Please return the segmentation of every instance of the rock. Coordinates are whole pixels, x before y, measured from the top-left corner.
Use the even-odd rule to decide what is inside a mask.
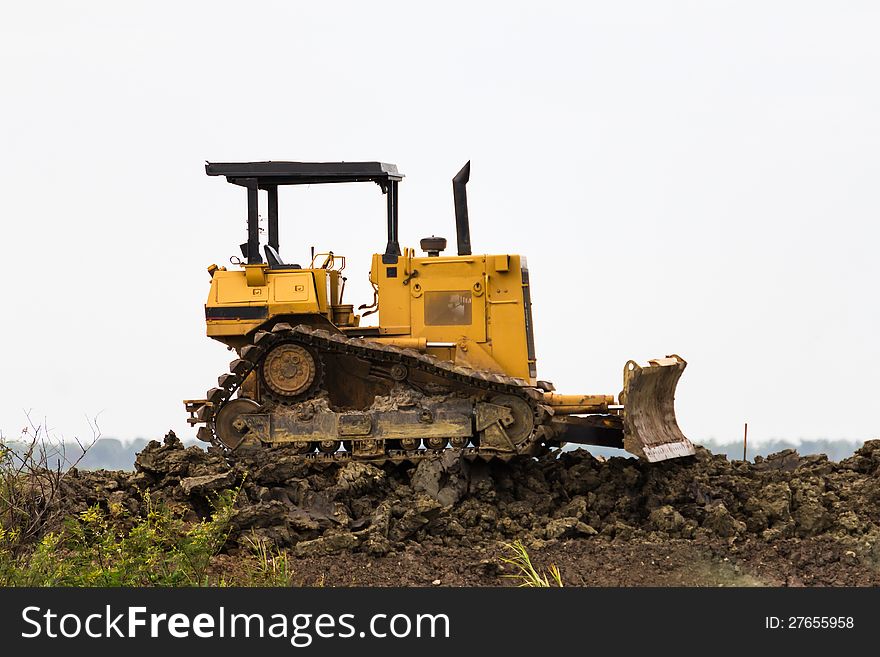
[[[423,516],[412,509],[408,509],[404,514],[402,518],[395,523],[389,535],[392,540],[397,541],[403,540],[410,537],[428,523],[428,519]]]
[[[758,498],[758,506],[764,513],[767,519],[771,524],[775,521],[786,521],[790,519],[791,515],[791,508],[792,492],[790,486],[784,482],[769,483],[763,487]]]
[[[574,517],[582,519],[588,514],[588,504],[586,499],[582,496],[578,495],[572,499],[569,503],[563,506],[560,513],[562,517]]]
[[[371,533],[366,535],[361,544],[361,549],[372,556],[383,556],[391,552],[394,548],[388,538],[378,533]]]
[[[800,505],[794,515],[797,534],[802,537],[807,536],[812,536],[820,533],[831,526],[832,523],[830,515],[821,503],[817,500],[811,499]]]
[[[746,527],[745,523],[735,519],[730,513],[724,504],[720,502],[709,507],[706,511],[706,515],[702,523],[702,527],[711,531],[718,536],[725,538],[729,538],[745,531]]]
[[[228,488],[232,486],[236,481],[236,477],[233,471],[229,470],[225,472],[216,474],[185,478],[180,481],[180,485],[186,495],[205,495],[206,493]]]
[[[447,535],[455,537],[461,537],[466,535],[466,530],[457,520],[451,519],[447,525]]]
[[[796,450],[792,449],[785,449],[780,452],[769,455],[759,463],[756,458],[755,468],[759,470],[779,470],[787,472],[792,472],[799,466],[801,459]]]
[[[460,500],[467,491],[468,487],[467,469],[458,452],[454,450],[447,450],[441,457],[421,460],[417,466],[411,480],[411,485],[414,491],[425,493],[445,507],[451,506]]]
[[[769,520],[761,500],[755,497],[749,497],[743,507],[747,515],[745,519],[747,531],[751,533],[760,533],[769,526]]]
[[[232,526],[239,530],[276,525],[286,525],[289,511],[286,505],[278,501],[270,501],[244,507],[236,510],[232,518]]]
[[[304,533],[317,532],[322,529],[321,524],[300,508],[293,508],[287,515],[285,520],[291,528],[299,533]]]
[[[566,517],[549,521],[543,531],[543,537],[548,540],[569,538],[573,538],[579,536],[592,536],[598,533],[594,528],[575,517]]]
[[[363,495],[379,490],[385,482],[386,477],[384,472],[371,464],[353,461],[344,464],[337,473],[337,487],[341,490],[357,495]]]
[[[442,508],[441,503],[426,496],[418,496],[415,501],[414,508],[415,511],[429,519],[436,517],[440,512]],[[490,512],[495,510],[489,509]]]
[[[641,477],[641,474],[637,468],[629,466],[631,467],[625,467],[622,473],[622,477],[624,485],[628,487],[632,487],[636,485],[639,481]]]
[[[664,505],[652,511],[649,516],[649,521],[654,528],[659,531],[674,535],[679,534],[686,524],[685,518],[676,510],[672,506]]]
[[[868,440],[862,447],[857,450],[853,456],[841,462],[841,466],[850,468],[860,473],[867,474],[875,474],[880,467],[880,440]]]
[[[621,521],[617,520],[604,526],[600,534],[616,540],[627,541],[631,540],[635,535],[635,529],[631,526]]]
[[[327,534],[319,538],[311,540],[298,542],[295,546],[295,553],[297,557],[301,557],[325,555],[354,548],[359,544],[360,540],[355,534],[348,532],[341,533]]]
[[[572,517],[568,517],[549,521],[544,530],[544,538],[548,539],[557,539],[574,535],[576,526],[580,522],[578,518]]]
[[[253,479],[263,485],[270,486],[277,486],[297,477],[303,473],[303,463],[302,458],[295,455],[282,455],[272,459],[266,463],[259,464],[253,472]]]
[[[182,446],[182,443],[173,430],[169,430],[163,440],[164,445],[170,447],[175,447]]]
[[[191,456],[176,437],[170,441],[166,438],[166,443],[162,446],[156,441],[151,441],[144,450],[137,455],[135,462],[135,469],[139,472],[146,472],[164,477],[175,476],[184,476],[188,473]],[[203,454],[199,448],[194,448]]]
[[[793,531],[794,523],[790,522],[778,524],[761,532],[762,539],[768,542],[772,542],[788,538],[793,535]]]
[[[561,462],[570,464],[570,467],[563,469],[562,476],[562,481],[564,489],[568,495],[574,496],[583,495],[599,487],[601,481],[598,474],[595,470],[595,461],[591,458],[585,462],[583,461],[577,461],[572,457]],[[576,450],[584,455],[589,456],[589,454],[583,450]],[[569,454],[565,454],[560,460],[566,458]]]
[[[389,533],[391,517],[391,505],[389,501],[384,501],[377,506],[370,519],[369,529],[371,534],[375,534],[387,537]]]
[[[854,534],[861,533],[864,524],[859,518],[857,514],[853,511],[847,511],[839,515],[836,523],[849,534]]]
[[[580,536],[588,537],[598,535],[599,532],[593,527],[583,522],[579,522],[575,527],[575,532]]]
[[[153,487],[157,479],[148,472],[140,471],[133,475],[130,481],[133,486],[140,490],[142,490]]]
[[[271,490],[264,486],[255,486],[250,489],[249,494],[250,499],[255,502],[259,501],[263,502],[271,500]]]
[[[513,537],[520,535],[524,529],[514,519],[507,517],[502,517],[497,523],[498,530],[506,536]],[[449,531],[447,525],[447,533]]]
[[[441,507],[440,503],[426,496],[421,496],[417,498],[413,507],[406,510],[402,517],[394,524],[390,531],[389,537],[394,541],[400,541],[409,538],[439,514]]]
[[[269,527],[252,528],[239,540],[239,544],[251,548],[257,542],[264,541],[268,544],[280,548],[285,548],[291,546],[295,541],[288,527],[284,526],[273,526]]]

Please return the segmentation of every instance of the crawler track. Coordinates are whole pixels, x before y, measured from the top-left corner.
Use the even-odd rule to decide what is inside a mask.
[[[502,452],[481,448],[476,439],[471,446],[455,448],[469,458],[508,459],[519,454],[538,454],[554,434],[550,424],[553,412],[542,403],[543,393],[522,379],[461,367],[426,354],[302,325],[296,326],[280,323],[270,331],[256,331],[252,343],[241,349],[240,357],[230,363],[230,371],[218,377],[218,387],[208,391],[206,403],[197,410],[196,418],[207,425],[199,431],[199,438],[229,450],[217,434],[215,419],[224,406],[235,398],[248,376],[256,372],[272,347],[282,342],[302,345],[322,358],[336,356],[353,357],[370,369],[372,379],[381,382],[386,375],[389,379],[388,384],[403,385],[423,392],[427,386],[434,392],[484,399],[500,394],[513,396],[525,402],[533,418],[534,428],[526,438],[518,443],[516,451]],[[444,451],[424,448],[412,449],[395,449],[393,441],[384,441],[385,447],[383,455],[361,456],[342,449],[333,453],[303,453],[302,459],[337,462],[353,459],[375,462],[398,462],[415,461]],[[291,409],[295,403],[275,399],[261,399],[260,413],[282,413]],[[312,399],[328,391],[320,388],[310,392]]]

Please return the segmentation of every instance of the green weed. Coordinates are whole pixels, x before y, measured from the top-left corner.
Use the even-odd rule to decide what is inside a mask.
[[[154,503],[148,491],[143,495],[144,511],[129,530],[122,529],[120,519],[94,505],[74,518],[67,518],[60,533],[51,532],[43,536],[30,553],[16,556],[9,547],[11,531],[0,528],[0,586],[191,586],[210,585],[208,574],[211,559],[221,550],[227,539],[237,493],[237,489],[223,492],[213,500],[213,513],[210,519],[195,523],[186,523],[166,505]]]
[[[293,573],[289,563],[288,554],[275,546],[265,539],[253,534],[245,537],[245,543],[251,553],[254,563],[249,575],[249,585],[256,586],[285,587],[291,586],[293,581]]]
[[[505,543],[504,548],[511,552],[510,556],[501,557],[502,562],[511,566],[515,569],[516,573],[504,575],[503,577],[518,580],[520,587],[563,587],[561,573],[556,565],[550,565],[547,573],[543,574],[537,571],[531,561],[530,555],[521,541],[517,540],[511,544]]]

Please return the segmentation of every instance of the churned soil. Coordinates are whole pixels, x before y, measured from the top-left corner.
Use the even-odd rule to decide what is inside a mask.
[[[145,490],[193,522],[208,516],[217,491],[239,488],[229,541],[212,566],[219,572],[243,567],[239,555],[255,537],[288,553],[297,584],[331,586],[511,586],[520,583],[502,559],[512,553],[506,545],[521,540],[539,571],[557,565],[566,586],[843,586],[880,585],[880,440],[867,441],[853,456],[835,464],[822,455],[801,456],[791,449],[751,462],[731,461],[699,447],[695,457],[653,464],[618,457],[603,461],[582,450],[510,462],[465,460],[454,449],[414,464],[378,466],[361,462],[305,462],[284,448],[244,450],[229,456],[218,450],[184,446],[171,432],[162,443],[153,440],[136,458],[135,472],[77,471],[63,478],[65,510],[73,514],[92,505],[122,505],[133,518],[142,512]]]

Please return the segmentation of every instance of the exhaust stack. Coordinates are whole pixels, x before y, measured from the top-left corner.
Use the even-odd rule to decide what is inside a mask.
[[[471,250],[468,209],[466,186],[469,180],[470,168],[470,161],[468,161],[456,175],[452,180],[453,186],[454,203],[458,249],[458,255],[471,255]]]

